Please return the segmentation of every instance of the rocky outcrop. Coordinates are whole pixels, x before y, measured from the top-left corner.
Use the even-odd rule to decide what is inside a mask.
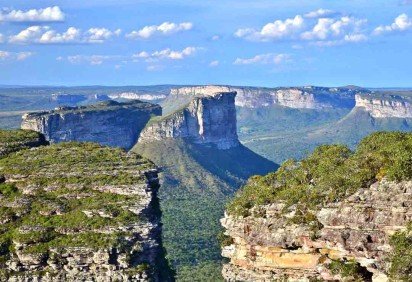
[[[48,144],[45,139],[43,135],[37,132],[26,130],[0,130],[0,158],[1,158],[13,152],[34,147],[37,147]]]
[[[148,120],[154,115],[161,115],[162,110],[160,106],[139,101],[133,101],[125,103],[120,103],[113,101],[104,101],[91,106],[79,107],[60,107],[48,112],[35,113],[31,113],[23,115],[22,129],[30,129],[41,133],[45,135],[46,139],[52,143],[56,143],[70,141],[81,141],[94,142],[113,147],[120,147],[126,149],[130,149],[136,142],[142,129],[144,128]]]
[[[171,90],[170,95],[167,99],[172,99],[176,100],[176,97],[189,99],[195,95],[210,95],[217,92],[227,92],[232,91],[237,92],[236,102],[236,106],[252,108],[267,107],[273,105],[278,105],[291,108],[304,109],[346,108],[351,108],[355,105],[355,101],[354,97],[356,93],[369,91],[363,89],[343,88],[331,88],[307,86],[308,87],[276,88],[243,87],[221,86],[210,85],[212,86],[198,86],[177,88]]]
[[[167,96],[163,94],[146,94],[131,92],[124,92],[126,93],[111,94],[107,96],[111,98],[112,99],[118,99],[120,98],[124,99],[141,100],[149,101],[160,100],[165,99]]]
[[[230,263],[226,264],[223,269],[223,275],[227,281],[271,281],[286,277],[286,281],[313,281],[309,279],[322,279],[328,281],[344,281],[342,274],[331,271],[331,263],[344,260],[352,263],[359,271],[363,272],[365,281],[389,281],[387,276],[389,265],[387,258],[393,251],[388,239],[397,231],[405,230],[407,223],[412,220],[412,182],[389,182],[384,179],[360,190],[343,201],[326,205],[314,215],[321,226],[315,237],[310,226],[306,224],[297,224],[290,221],[296,211],[296,207],[284,212],[285,205],[281,203],[262,206],[254,210],[254,216],[242,217],[234,217],[227,215],[220,221],[226,229],[226,233],[233,241],[223,248],[222,255],[230,259]]]
[[[398,96],[392,96],[374,97],[372,93],[371,95],[356,95],[356,107],[365,109],[372,117],[377,118],[412,118],[412,103]]]
[[[163,256],[161,242],[160,212],[156,195],[159,185],[156,167],[148,161],[133,153],[126,153],[119,149],[112,149],[91,143],[75,143],[71,142],[53,145],[19,152],[0,160],[0,174],[4,176],[0,185],[0,281],[164,281],[168,281],[167,275],[160,278]]]
[[[196,97],[183,109],[162,118],[152,120],[142,132],[138,142],[142,143],[161,140],[167,138],[184,138],[200,144],[211,144],[215,145],[220,149],[228,149],[239,146],[236,124],[235,92],[227,92],[225,93],[216,93],[212,95]]]

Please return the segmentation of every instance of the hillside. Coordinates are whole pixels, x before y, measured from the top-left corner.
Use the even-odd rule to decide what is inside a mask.
[[[218,220],[222,215],[225,202],[251,175],[264,173],[277,168],[277,165],[261,157],[240,144],[237,137],[235,99],[236,93],[231,92],[219,93],[211,95],[193,97],[187,106],[161,118],[157,117],[151,120],[142,132],[137,144],[132,150],[152,160],[162,171],[161,176],[162,186],[159,193],[163,215],[164,241],[169,260],[177,271],[177,280],[182,281],[220,281],[220,260],[221,260],[217,238],[220,229]]]
[[[410,281],[412,272],[411,263],[411,236],[412,212],[411,208],[412,174],[412,134],[397,132],[378,132],[364,138],[353,152],[344,145],[322,145],[300,163],[290,160],[284,163],[279,170],[262,177],[252,177],[227,207],[227,212],[221,222],[226,229],[222,255],[231,260],[224,266],[223,275],[227,281],[243,281],[270,280],[295,281]]]
[[[89,281],[93,279],[127,281],[168,281],[168,276],[161,241],[160,211],[158,205],[156,195],[159,184],[156,169],[152,163],[133,153],[126,154],[123,150],[104,147],[91,143],[65,143],[12,153],[0,161],[0,218],[1,223],[0,238],[0,281],[26,281],[34,278],[37,282],[52,276],[55,281]]]
[[[38,147],[44,145],[48,145],[43,135],[39,133],[33,131],[25,130],[0,130],[0,158],[4,157],[9,154],[17,151],[34,147]]]
[[[251,175],[264,174],[277,168],[275,164],[259,156],[242,145],[228,150],[223,150],[189,142],[183,139],[169,139],[147,143],[138,143],[132,150],[150,159],[161,168],[160,179],[162,184],[159,194],[163,218],[163,241],[170,261],[177,271],[177,280],[182,281],[219,281],[221,265],[220,249],[217,236],[221,229],[218,220],[223,214],[223,209],[226,202],[233,194]],[[196,278],[201,280],[191,280]]]

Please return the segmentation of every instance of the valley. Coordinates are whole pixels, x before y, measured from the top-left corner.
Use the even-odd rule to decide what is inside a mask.
[[[161,214],[161,240],[165,250],[165,256],[178,281],[222,281],[221,270],[221,241],[225,241],[219,221],[223,217],[226,204],[234,198],[239,188],[255,175],[263,175],[275,171],[281,163],[289,159],[301,160],[322,144],[345,143],[351,150],[367,135],[376,131],[410,131],[412,124],[409,100],[411,93],[407,90],[393,92],[372,90],[355,87],[328,88],[322,87],[261,88],[251,87],[213,86],[189,87],[163,86],[159,87],[144,87],[140,90],[118,93],[118,88],[93,88],[93,94],[70,94],[84,88],[65,89],[63,96],[57,96],[50,89],[31,94],[33,113],[21,115],[32,110],[25,111],[18,102],[19,96],[12,91],[0,89],[10,102],[0,116],[0,124],[5,129],[20,127],[41,132],[50,143],[73,141],[91,141],[114,147],[122,147],[149,159],[160,169],[159,178],[161,186],[158,193]],[[224,267],[225,278],[229,279],[235,270]],[[49,100],[40,111],[36,105]],[[18,89],[18,93],[40,90]],[[145,98],[144,102],[134,101],[136,97]],[[160,106],[151,104],[159,101]]]

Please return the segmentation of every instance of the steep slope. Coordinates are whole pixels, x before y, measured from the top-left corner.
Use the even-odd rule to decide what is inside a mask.
[[[48,141],[52,143],[56,143],[68,141],[79,141],[94,142],[113,147],[120,147],[126,149],[131,149],[136,142],[142,129],[153,115],[161,115],[162,110],[160,106],[139,101],[132,101],[123,103],[119,103],[114,101],[103,101],[91,106],[75,107],[60,107],[48,112],[40,112],[27,114],[23,116],[22,129],[29,129],[43,133]]]
[[[70,142],[21,151],[10,155],[0,160],[0,173],[1,177],[0,190],[0,281],[165,281],[169,279],[166,271],[161,241],[160,212],[156,197],[159,184],[156,168],[152,163],[133,153],[128,154],[119,149],[112,149],[91,143],[76,143]]]
[[[218,219],[222,216],[224,204],[227,200],[248,177],[257,174],[262,174],[277,168],[277,165],[259,156],[240,144],[237,139],[236,130],[236,118],[234,108],[234,93],[218,93],[213,96],[196,98],[185,108],[165,117],[153,119],[141,134],[142,138],[132,150],[150,159],[162,169],[160,176],[162,185],[159,194],[163,216],[163,238],[168,257],[177,272],[177,280],[182,281],[220,281],[220,254],[217,236],[220,230]],[[219,130],[213,130],[216,125],[220,126]]]
[[[288,161],[276,172],[263,177],[253,177],[228,206],[227,213],[221,223],[226,229],[226,238],[222,254],[231,260],[224,266],[223,275],[227,281],[269,281],[273,280],[292,281],[390,281],[410,281],[412,257],[410,253],[411,248],[410,225],[412,221],[412,168],[409,163],[412,158],[412,133],[382,132],[373,134],[363,140],[354,153],[342,145],[324,145],[317,148],[308,158],[298,162]]]

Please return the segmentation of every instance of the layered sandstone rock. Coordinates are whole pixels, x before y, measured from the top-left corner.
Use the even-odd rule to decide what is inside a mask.
[[[388,239],[397,231],[406,229],[406,224],[412,220],[412,182],[389,182],[384,179],[373,184],[368,188],[363,188],[342,202],[328,204],[315,213],[317,221],[321,224],[319,229],[315,234],[309,224],[294,224],[291,219],[297,211],[296,207],[289,208],[285,213],[283,203],[261,206],[253,211],[254,215],[246,217],[235,217],[227,215],[220,221],[226,229],[226,234],[232,238],[233,243],[223,248],[222,255],[230,259],[230,263],[224,265],[223,272],[224,278],[228,281],[272,281],[278,279],[285,281],[311,281],[315,279],[322,279],[328,281],[342,281],[346,279],[340,274],[333,273],[330,267],[331,263],[344,260],[353,263],[359,271],[363,272],[365,281],[389,281],[388,276],[389,263],[387,259],[392,253],[392,248]]]
[[[168,276],[160,277],[163,258],[161,242],[160,212],[156,196],[159,185],[157,170],[153,164],[133,153],[126,153],[119,149],[113,149],[90,143],[75,143],[71,142],[21,151],[0,160],[0,174],[3,175],[0,185],[0,281],[159,281],[168,281]]]
[[[338,88],[330,88],[307,86],[309,87],[279,88],[241,87],[221,86],[211,85],[209,86],[197,86],[172,89],[168,98],[170,100],[175,100],[179,99],[189,101],[194,95],[202,95],[207,96],[217,92],[237,92],[236,102],[236,106],[243,107],[254,108],[265,107],[273,105],[278,105],[291,108],[304,109],[344,108],[351,108],[355,105],[355,101],[354,97],[356,93],[369,91],[362,89]]]
[[[191,102],[186,107],[160,119],[155,119],[148,124],[141,134],[138,142],[142,143],[161,140],[167,138],[184,138],[200,144],[211,144],[215,145],[220,149],[228,149],[236,147],[240,144],[238,140],[236,124],[236,117],[235,100],[236,92],[216,93],[212,95],[191,97]]]
[[[45,135],[46,139],[52,143],[56,143],[70,141],[94,142],[113,147],[120,147],[126,149],[130,149],[136,142],[142,129],[153,115],[161,115],[162,110],[160,106],[148,103],[137,101],[133,101],[125,103],[120,103],[113,101],[104,101],[91,106],[83,107],[59,107],[52,111],[39,113],[31,113],[23,115],[22,129],[30,129],[41,133]]]
[[[380,98],[374,97],[371,95],[356,95],[356,107],[365,109],[372,117],[377,118],[412,118],[412,103],[399,97],[388,97],[390,96]]]

